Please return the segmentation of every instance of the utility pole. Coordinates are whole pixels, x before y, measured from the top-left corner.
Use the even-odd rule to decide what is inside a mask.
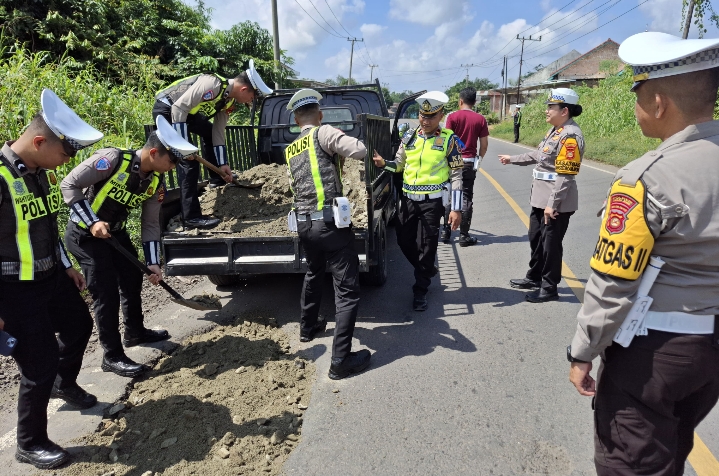
[[[275,77],[279,78],[280,66],[280,49],[279,42],[278,21],[277,0],[271,0],[272,10],[273,34],[274,61],[275,73]],[[276,78],[275,83],[275,89],[280,89],[280,83]]]
[[[519,67],[519,71],[517,89],[517,99],[515,104],[518,105],[520,100],[521,73],[522,67],[523,50],[525,41],[541,41],[541,36],[537,39],[532,39],[531,34],[528,38],[522,37],[520,38],[518,34],[516,39],[521,40],[522,44],[520,58]]]
[[[465,88],[468,84],[469,76],[469,68],[476,66],[477,65],[471,64],[462,64],[461,67],[466,69],[465,86]]]
[[[371,69],[371,77],[370,82],[374,81],[373,80],[373,69],[376,67],[378,67],[378,65],[368,65]]]
[[[687,13],[684,26],[682,39],[687,39],[691,23],[692,15],[693,17],[693,12],[695,5],[695,0],[689,0],[687,9]]]
[[[502,96],[500,116],[500,121],[504,119],[504,117],[506,106],[506,88],[507,72],[508,74],[507,67],[507,59],[506,54],[503,59],[502,80],[502,88],[503,92]]]
[[[352,75],[353,54],[354,47],[354,43],[358,41],[363,43],[363,37],[362,39],[352,38],[347,38],[347,41],[350,41],[352,44],[351,48],[350,65],[349,76],[348,81],[348,85],[351,85]]]

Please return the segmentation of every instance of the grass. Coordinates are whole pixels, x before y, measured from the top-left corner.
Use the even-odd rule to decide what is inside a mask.
[[[632,83],[631,75],[624,74],[606,78],[595,88],[580,86],[573,89],[579,94],[584,113],[575,120],[582,130],[586,145],[584,158],[621,167],[645,154],[659,145],[660,141],[644,137],[634,117],[634,94],[629,91]],[[523,119],[520,135],[520,142],[533,147],[537,146],[551,126],[545,122],[545,97],[538,97],[527,104],[523,110]],[[491,131],[491,136],[512,141],[514,138],[512,120],[507,120],[493,127]]]

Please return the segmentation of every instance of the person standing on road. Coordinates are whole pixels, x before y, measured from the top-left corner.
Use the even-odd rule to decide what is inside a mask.
[[[443,117],[443,109],[448,100],[447,94],[433,90],[415,99],[420,104],[419,127],[405,133],[394,161],[386,161],[381,158],[374,158],[375,166],[397,173],[403,172],[403,193],[400,199],[400,208],[398,216],[397,239],[402,252],[414,268],[413,307],[414,311],[425,311],[428,305],[426,297],[431,280],[438,272],[435,262],[438,244],[440,223],[446,204],[450,205],[449,223],[453,231],[457,229],[462,219],[462,171],[464,164],[462,156],[463,142],[449,129],[441,128],[439,124]]]
[[[522,117],[521,106],[517,105],[515,111],[512,115],[514,124],[514,143],[519,143],[520,133],[521,121]]]
[[[530,201],[532,208],[530,215],[529,238],[532,253],[526,278],[509,280],[512,287],[522,289],[538,289],[526,295],[526,301],[540,303],[558,299],[557,287],[561,280],[563,247],[562,242],[571,217],[578,208],[578,192],[575,177],[579,171],[584,150],[584,140],[582,132],[573,118],[581,114],[582,108],[578,103],[579,97],[573,90],[566,88],[552,89],[546,110],[546,121],[553,126],[535,151],[514,156],[498,155],[502,164],[526,165],[538,163],[534,170]]]
[[[488,147],[488,140],[489,132],[486,120],[483,115],[472,110],[476,103],[476,89],[469,87],[459,92],[459,109],[447,115],[445,124],[446,128],[452,130],[461,139],[465,146],[462,152],[464,164],[462,172],[463,196],[464,203],[460,228],[459,246],[464,247],[475,245],[478,239],[469,235],[473,211],[473,191],[478,167]],[[445,207],[445,222],[440,238],[444,243],[449,243],[451,236],[451,229],[449,225],[449,219],[450,207]]]
[[[712,120],[719,83],[719,39],[684,40],[664,33],[648,32],[629,37],[619,48],[619,57],[634,70],[635,116],[644,135],[664,141],[656,148],[618,171],[609,190],[596,248],[590,263],[593,271],[586,285],[584,303],[577,317],[576,333],[566,354],[571,363],[570,380],[581,395],[594,396],[595,464],[599,476],[630,475],[683,476],[686,460],[693,447],[695,427],[706,417],[719,399],[719,198],[719,121]],[[650,255],[665,261],[647,295],[653,299],[637,333],[626,347],[612,341],[636,300]],[[595,357],[602,356],[596,384],[589,374]]]
[[[144,367],[128,358],[122,348],[169,339],[167,330],[151,330],[144,327],[141,300],[143,273],[105,240],[111,236],[136,257],[137,252],[126,229],[126,221],[132,208],[142,207],[141,230],[145,261],[154,274],[147,279],[156,286],[162,278],[160,266],[160,247],[161,229],[159,215],[165,192],[164,173],[171,171],[181,159],[199,150],[179,135],[161,115],[156,120],[157,130],[150,135],[144,147],[138,151],[113,148],[100,149],[72,170],[61,183],[62,194],[71,211],[65,237],[68,248],[80,264],[87,279],[87,286],[93,298],[95,318],[101,344],[104,350],[102,370],[126,377],[135,377],[143,371]],[[119,311],[121,302],[125,334],[121,342],[119,328]]]
[[[250,60],[249,69],[232,79],[227,79],[217,74],[199,74],[176,81],[156,94],[156,101],[152,112],[154,120],[157,116],[162,116],[172,124],[185,140],[189,141],[189,132],[195,133],[201,137],[204,143],[204,159],[216,166],[225,174],[221,177],[210,170],[210,187],[223,185],[232,181],[233,175],[228,163],[225,128],[230,114],[236,103],[251,104],[259,94],[270,94],[274,91],[266,86],[254,67],[254,61]],[[201,215],[197,188],[200,175],[200,163],[188,158],[180,161],[177,168],[181,197],[181,214],[184,225],[191,228],[211,228],[219,224],[220,219]]]
[[[41,96],[42,112],[35,116],[18,140],[5,143],[0,152],[0,328],[18,340],[12,355],[18,366],[21,376],[18,400],[17,445],[15,457],[18,461],[31,464],[40,469],[50,469],[61,465],[70,459],[69,453],[49,439],[47,432],[47,408],[50,397],[61,398],[75,407],[87,409],[96,405],[96,397],[86,392],[76,383],[84,353],[92,331],[92,319],[87,306],[79,292],[85,288],[85,279],[72,266],[58,232],[57,215],[63,201],[55,168],[68,162],[79,150],[100,140],[104,135],[83,121],[50,90],[44,89]]]
[[[291,188],[294,195],[293,209],[300,241],[304,250],[308,269],[303,284],[301,304],[300,342],[308,342],[326,329],[326,321],[319,318],[325,271],[329,269],[333,278],[336,311],[331,363],[328,375],[330,379],[338,380],[366,369],[370,363],[371,353],[365,349],[355,352],[350,351],[359,303],[359,258],[354,246],[355,237],[351,227],[338,228],[335,223],[332,207],[334,199],[342,196],[341,170],[342,164],[341,157],[362,161],[368,152],[362,142],[329,125],[321,125],[323,116],[319,102],[323,96],[311,89],[302,89],[293,95],[286,109],[293,111],[295,121],[301,129],[299,136],[285,150]]]

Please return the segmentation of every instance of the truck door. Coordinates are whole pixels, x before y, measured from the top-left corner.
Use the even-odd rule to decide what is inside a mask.
[[[399,103],[394,119],[391,137],[392,153],[390,160],[394,158],[399,148],[401,138],[398,132],[399,122],[409,122],[411,127],[417,127],[418,123],[415,116],[415,118],[408,117],[412,115],[410,109],[414,105],[416,105],[415,99],[425,93],[427,90],[423,90],[407,97]]]

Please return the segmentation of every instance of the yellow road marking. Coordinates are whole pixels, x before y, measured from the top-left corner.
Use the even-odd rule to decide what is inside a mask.
[[[694,435],[694,447],[688,458],[689,461],[698,476],[715,476],[719,475],[719,462],[704,443],[696,432]],[[498,182],[483,169],[478,169],[503,197],[525,225],[528,229],[529,225],[529,217],[521,208],[513,198],[508,194]],[[584,293],[584,286],[577,278],[565,262],[563,260],[562,265],[562,274],[567,284],[581,303],[583,303]]]

